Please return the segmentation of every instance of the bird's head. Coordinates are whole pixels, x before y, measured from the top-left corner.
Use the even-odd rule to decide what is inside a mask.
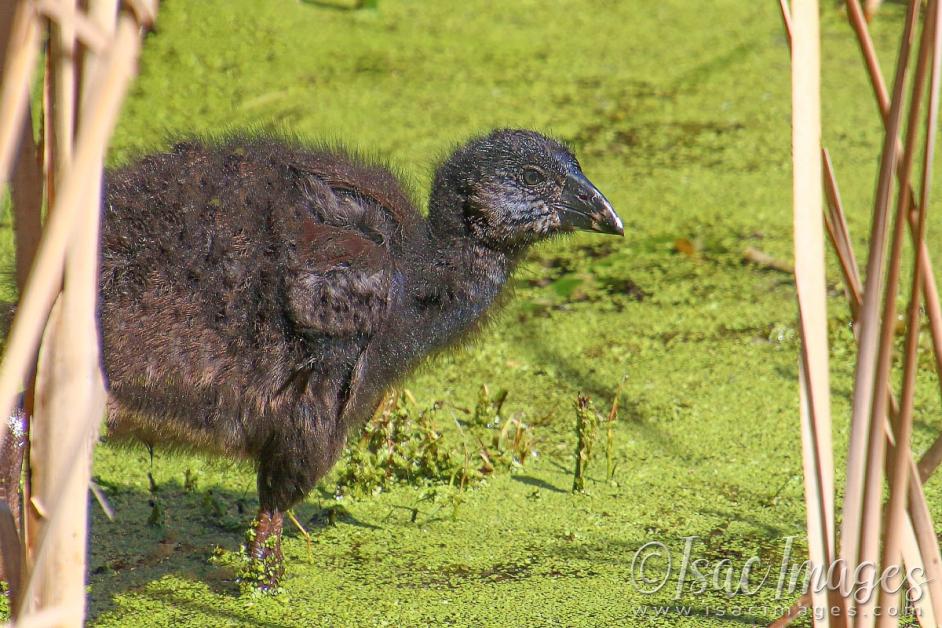
[[[578,162],[570,150],[558,142],[533,131],[500,129],[470,141],[458,149],[437,171],[433,187],[429,218],[434,230],[443,234],[469,235],[493,248],[512,252],[554,234],[582,230],[623,235],[622,222],[607,199],[584,175]]]

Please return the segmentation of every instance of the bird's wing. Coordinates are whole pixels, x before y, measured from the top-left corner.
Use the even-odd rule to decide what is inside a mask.
[[[373,335],[386,314],[393,264],[387,250],[364,235],[353,230],[322,223],[307,218],[302,224],[302,231],[296,243],[298,267],[287,280],[287,312],[292,321],[310,335],[338,338],[358,337],[364,340]]]
[[[394,250],[402,246],[403,242],[423,224],[424,220],[402,189],[400,181],[389,171],[381,167],[362,164],[335,154],[307,153],[298,157],[291,166],[304,176],[305,190],[319,221],[337,226],[356,229],[372,240]]]

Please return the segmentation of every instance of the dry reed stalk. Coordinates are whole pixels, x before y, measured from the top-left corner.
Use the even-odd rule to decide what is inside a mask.
[[[830,155],[826,149],[821,148],[821,160],[824,171],[825,194],[828,201],[828,213],[824,215],[824,223],[840,262],[852,315],[856,322],[860,307],[860,286],[859,273],[841,203],[840,196],[833,170]],[[774,626],[787,626],[812,605],[812,595],[806,592],[799,598],[785,614],[770,625]],[[786,0],[778,0],[790,52],[792,48],[792,25],[790,12]],[[846,621],[844,617],[838,616],[835,623]],[[802,400],[802,411],[804,416],[805,406]],[[825,617],[822,621],[826,623],[829,619]],[[799,369],[799,376],[804,376]],[[805,385],[802,380],[802,390]]]
[[[930,591],[929,605],[920,602],[924,622],[933,625],[933,616],[942,616],[942,565],[940,565],[938,545],[920,481],[929,471],[926,464],[938,464],[938,459],[942,459],[942,436],[923,460],[918,476],[911,451],[905,450],[906,464],[912,469],[908,490],[912,519],[905,517],[903,547],[907,565],[924,565]],[[829,211],[825,216],[825,223],[841,265],[852,313],[856,320],[860,298],[860,282],[836,183],[828,154],[823,150],[826,187]],[[889,110],[881,75],[873,69],[878,67],[868,33],[857,9],[858,15],[852,9],[849,13],[866,60],[883,119],[887,123]],[[937,298],[928,298],[937,293],[931,271],[923,277],[923,289],[927,295],[930,324],[933,334],[934,351],[938,371],[942,375],[942,355],[937,340],[942,334],[938,333],[942,316],[933,316],[932,309],[939,310]],[[924,269],[931,268],[925,244],[915,236],[915,229],[911,229],[919,253],[918,264]],[[791,21],[785,0],[780,0],[786,32],[790,45],[791,33]],[[891,413],[895,418],[897,408],[891,391],[886,387]],[[795,617],[791,611],[776,623],[785,626]],[[893,438],[888,422],[883,420],[887,439],[892,447]],[[804,595],[792,612],[811,601]],[[911,226],[915,218],[913,212],[905,212]],[[933,460],[932,453],[936,448],[939,452]],[[924,563],[920,551],[928,558]],[[897,150],[901,152],[897,138]]]
[[[904,448],[905,463],[910,469],[908,487],[909,516],[903,517],[901,547],[905,561],[911,570],[914,566],[924,570],[927,582],[911,582],[912,586],[929,586],[928,604],[925,599],[914,602],[921,612],[921,620],[924,625],[935,625],[933,617],[942,617],[942,565],[938,543],[921,484],[942,459],[942,435],[922,458],[918,470],[913,460],[911,450]],[[841,265],[852,313],[856,321],[860,305],[860,288],[859,275],[828,153],[823,151],[829,213],[825,215],[825,223]],[[942,336],[942,321],[935,283],[925,242],[917,236],[911,190],[908,201],[899,204],[910,211],[904,211],[918,253],[917,262],[923,275],[921,287],[926,296],[937,373],[942,377],[942,352],[939,347]],[[868,31],[857,6],[849,7],[849,14],[863,52],[884,123],[889,122],[889,103]],[[795,611],[809,603],[808,595],[804,595],[788,613],[777,621],[775,625],[787,625],[795,616]],[[884,420],[884,432],[891,451],[887,464],[895,460],[894,439],[889,422]],[[791,39],[791,22],[785,0],[780,0],[787,37]],[[891,417],[896,418],[899,409],[888,386],[886,392]],[[897,176],[906,179],[900,166],[897,170]],[[896,150],[901,153],[903,148],[896,138]],[[859,329],[855,327],[855,336],[859,337]]]
[[[910,506],[915,532],[924,555],[930,593],[936,616],[942,617],[942,566],[939,559],[939,547],[920,482],[928,478],[942,460],[942,434],[919,461],[918,476],[913,472],[910,484]],[[915,215],[913,208],[906,212],[915,246],[919,252],[917,264],[920,266],[923,280],[922,286],[936,364],[936,370],[942,386],[942,310],[926,243],[916,238],[914,225]],[[848,14],[866,62],[868,72],[881,115],[885,123],[889,110],[889,100],[872,41],[857,2],[847,1]]]
[[[833,533],[833,502],[828,502],[828,497],[833,498],[833,492],[828,496],[827,481],[831,478],[833,488],[833,466],[827,467],[828,459],[822,459],[825,453],[829,459],[831,452],[824,452],[821,440],[830,438],[821,434],[820,422],[815,420],[812,387],[805,372],[805,359],[803,355],[799,365],[800,415],[802,430],[802,446],[805,486],[806,513],[808,534],[809,558],[813,569],[826,569],[833,561],[834,544]],[[816,608],[831,608],[834,599],[833,591],[814,589],[811,593],[812,604]],[[831,626],[831,617],[825,616],[820,625]],[[842,601],[838,600],[839,607],[843,607]],[[843,625],[839,620],[834,625]]]
[[[74,269],[87,274],[88,263],[73,257],[73,264],[67,269],[68,279],[60,304],[50,318],[37,377],[37,413],[32,426],[34,494],[42,504],[68,515],[60,517],[54,533],[43,534],[48,520],[39,518],[31,536],[34,543],[42,539],[48,547],[47,560],[34,562],[30,577],[30,582],[37,582],[34,598],[22,599],[21,604],[27,613],[35,609],[55,607],[85,589],[85,544],[91,448],[102,413],[104,398],[103,386],[98,371],[98,342],[94,327],[93,306],[94,294]],[[95,240],[83,246],[96,253]],[[81,625],[81,615],[77,615],[74,625]],[[61,464],[63,460],[75,460],[70,464]]]
[[[15,244],[15,260],[16,286],[19,293],[23,290],[41,234],[41,212],[43,196],[42,181],[42,172],[38,159],[36,142],[33,133],[31,111],[27,107],[17,142],[18,147],[14,155],[11,179],[11,195]],[[3,71],[4,59],[0,55],[0,84],[4,83]],[[0,42],[7,38],[0,32]]]
[[[103,29],[100,23],[86,17],[79,13],[75,12],[72,3],[62,0],[38,0],[35,4],[36,11],[55,23],[70,22],[73,29],[75,38],[92,51],[98,53],[104,50],[109,42],[109,29]]]
[[[42,536],[44,521],[38,520],[30,540],[34,544],[42,537],[49,546],[47,561],[33,564],[31,580],[39,583],[35,597],[20,600],[26,611],[55,607],[85,589],[85,544],[91,448],[103,410],[104,398],[95,315],[100,176],[86,190],[80,219],[66,254],[65,287],[57,314],[50,317],[37,382],[37,404],[32,437],[35,494],[43,504],[55,504],[56,510],[70,513],[70,517],[61,519],[55,534]],[[53,101],[60,103],[71,98],[72,104],[61,107],[53,137],[54,143],[66,156],[60,155],[58,176],[70,172],[71,121],[76,107],[73,81],[77,74],[79,60],[73,43],[70,60],[61,65],[70,76],[70,81],[60,80],[62,90]],[[90,60],[92,73],[84,73],[83,92],[89,92],[88,77],[94,75],[94,60]],[[76,447],[76,464],[55,464],[72,456],[71,447]],[[89,165],[93,172],[101,173],[101,154],[97,163]],[[72,25],[61,24],[58,31],[69,32]],[[72,619],[80,625],[83,610]]]
[[[939,301],[937,288],[928,255],[928,250],[925,242],[920,242],[918,246],[919,254],[918,263],[922,270],[924,300],[933,348],[933,353],[940,385],[942,388],[942,306]],[[923,455],[919,463],[920,478],[924,481],[937,469],[942,460],[942,434],[940,434],[930,447]]]
[[[824,178],[828,212],[825,216],[825,224],[834,249],[837,254],[843,277],[853,321],[856,321],[859,315],[862,288],[860,284],[859,273],[843,212],[841,199],[829,153],[826,149],[822,149],[822,160],[824,167]]]
[[[942,555],[940,551],[939,542],[916,468],[913,462],[910,472],[910,491],[909,514],[910,520],[925,570],[926,580],[925,586],[929,589],[929,600],[934,616],[942,620]]]
[[[46,200],[49,208],[55,208],[59,185],[71,168],[74,145],[76,88],[75,65],[75,41],[73,23],[76,12],[76,0],[64,0],[59,3],[60,16],[48,22],[42,101],[43,105],[42,130],[43,164]],[[55,376],[37,367],[33,390],[34,406],[31,419],[30,438],[30,451],[26,461],[26,474],[32,487],[26,503],[31,503],[32,492],[41,493],[48,480],[42,462],[34,471],[32,462],[55,458],[55,454],[47,445],[43,427],[54,415],[49,407],[44,386],[55,388]],[[26,550],[26,567],[29,572],[32,566],[31,558],[37,530],[43,525],[35,509],[27,507],[24,514],[24,538]],[[32,609],[32,602],[18,599],[17,608],[26,605]],[[46,328],[46,337],[50,338],[50,330]],[[66,552],[70,558],[73,552]]]
[[[786,37],[786,42],[791,53],[793,34],[791,12],[787,0],[779,0],[779,8],[785,31]]]
[[[75,223],[76,211],[71,211],[83,197],[91,181],[97,178],[92,165],[101,162],[104,144],[112,131],[124,92],[136,66],[139,27],[133,16],[123,13],[115,39],[103,58],[105,62],[92,80],[97,87],[91,91],[80,121],[75,153],[75,166],[65,181],[56,204],[47,221],[31,274],[12,325],[0,370],[0,412],[10,412],[22,376],[35,349],[47,317],[60,286],[66,249]],[[6,112],[0,111],[0,121]]]
[[[822,149],[825,158],[827,189],[827,197],[833,201],[831,212],[836,229],[840,236],[844,253],[847,257],[851,277],[855,280],[853,288],[859,294],[863,290],[859,277],[859,269],[856,257],[853,252],[853,247],[848,228],[839,190],[837,185],[829,155],[826,150]]]
[[[921,470],[917,469],[910,450],[908,455],[911,468],[909,487],[909,505],[910,517],[907,521],[907,544],[910,537],[918,541],[917,556],[920,551],[926,558],[919,556],[919,564],[912,562],[913,551],[906,553],[906,563],[910,568],[921,565],[925,572],[930,596],[929,605],[922,604],[923,617],[942,617],[942,562],[939,558],[940,554],[938,542],[921,483],[925,479]],[[850,268],[849,276],[845,276],[846,292],[852,313],[859,311],[860,303],[859,288],[860,282],[856,264],[850,264],[855,258],[848,234],[842,206],[839,195],[828,193],[829,203],[833,202],[831,222],[844,225],[842,229],[843,235],[839,236],[844,242],[844,246],[840,248],[835,243],[835,250],[840,258],[846,254],[850,260],[841,260],[841,266]],[[888,387],[890,417],[894,422],[898,413],[898,404]],[[825,181],[836,190],[837,186],[833,172],[825,161]],[[888,443],[892,449],[894,439],[892,427],[886,421],[885,426],[885,435]],[[930,622],[926,625],[935,625]]]
[[[44,146],[48,152],[45,160],[46,180],[46,196],[49,207],[54,207],[58,188],[62,179],[71,168],[75,125],[76,81],[75,55],[76,51],[74,20],[77,11],[76,0],[63,0],[59,3],[61,16],[49,23],[49,39],[46,60],[47,68],[44,85],[44,100],[46,109]]]
[[[907,566],[908,586],[917,590],[926,585],[914,578],[917,569],[921,574],[928,574],[928,569],[923,559],[917,538],[914,531],[915,527],[908,514],[903,529],[904,537],[901,544],[903,563]],[[925,626],[939,626],[932,602],[932,593],[928,598],[924,595],[911,601],[921,624]]]
[[[881,564],[885,570],[900,563],[903,520],[906,515],[910,462],[909,456],[912,425],[920,318],[920,287],[922,283],[922,265],[918,264],[919,251],[917,247],[912,280],[905,344],[900,414],[895,433],[896,445],[887,516],[888,520]],[[924,39],[933,41],[924,48],[932,51],[932,71],[923,155],[922,178],[915,241],[925,242],[928,205],[938,117],[938,99],[942,58],[942,32],[938,0],[930,0],[924,31]],[[881,605],[887,612],[881,616],[880,626],[894,626],[898,624],[899,594],[888,593],[901,584],[901,578],[897,573],[881,590]],[[900,215],[899,222],[905,221],[905,216]],[[886,321],[887,326],[895,321]]]
[[[86,0],[88,6],[87,11],[89,24],[97,29],[103,38],[109,39],[113,36],[116,24],[119,6],[119,0]],[[99,66],[102,62],[101,49],[97,50],[89,47],[83,50],[80,67],[81,71],[80,97],[77,105],[79,115],[85,113],[87,102],[94,87],[91,82],[91,78],[99,71]],[[97,202],[101,194],[102,178],[98,177],[90,184],[89,197],[89,202]],[[85,234],[89,242],[98,242],[97,228]],[[104,166],[102,154],[102,160],[95,164],[95,169],[101,171]],[[98,223],[98,210],[96,205],[94,225]]]
[[[822,169],[820,147],[820,46],[818,4],[816,0],[796,0],[792,6],[792,104],[793,134],[795,274],[802,345],[799,368],[801,420],[809,551],[811,564],[826,569],[834,556],[834,489],[830,409],[830,391],[828,369],[826,290],[824,271],[824,238],[821,220],[822,210]],[[833,591],[815,589],[812,593],[814,606],[824,608],[844,603]],[[822,625],[830,626],[829,618],[824,618]]]
[[[848,15],[866,63],[868,73],[881,116],[886,125],[890,106],[889,98],[871,37],[859,5],[855,0],[847,0]],[[932,338],[937,373],[942,387],[942,309],[928,250],[926,243],[913,240],[913,245],[919,248],[920,254],[918,262],[922,267],[923,279],[923,289]],[[911,206],[907,216],[913,234],[915,207]],[[942,434],[937,444],[942,448]],[[903,150],[897,138],[898,150]],[[937,467],[942,458],[932,468]]]
[[[0,406],[11,407],[17,384],[29,370],[30,358],[62,282],[63,269],[68,282],[46,330],[40,381],[40,406],[35,427],[37,487],[34,503],[42,521],[33,534],[32,570],[15,607],[20,625],[52,621],[57,625],[81,625],[84,609],[84,546],[90,447],[102,415],[104,395],[100,371],[94,306],[97,293],[97,237],[101,170],[105,145],[111,133],[126,87],[136,68],[141,24],[153,18],[156,8],[155,2],[131,1],[121,13],[114,38],[105,48],[93,42],[85,49],[101,53],[87,58],[82,75],[83,98],[75,127],[76,74],[74,34],[92,32],[76,23],[94,24],[97,33],[107,34],[117,15],[115,0],[92,0],[89,21],[74,11],[73,0],[44,3],[56,22],[58,46],[64,52],[52,66],[51,95],[56,105],[49,145],[54,147],[56,180],[60,185],[12,328],[0,374]],[[21,103],[7,94],[9,84],[5,80],[0,121],[4,123]],[[16,7],[22,31],[23,14],[32,18],[31,2],[23,1]],[[74,128],[78,128],[73,161],[69,157]],[[6,144],[0,146],[0,158],[9,149]],[[36,29],[34,21],[26,26]]]
[[[37,157],[37,147],[33,134],[31,113],[27,111],[22,125],[18,151],[16,155],[11,180],[11,195],[14,226],[16,287],[19,293],[24,289],[41,234],[42,184],[42,174]]]
[[[942,387],[942,307],[938,298],[938,292],[931,264],[928,257],[928,250],[926,245],[923,241],[919,246],[919,264],[922,268],[924,302],[933,346],[933,353],[936,364],[936,371],[939,376],[940,387]],[[942,461],[942,434],[940,434],[930,447],[923,455],[919,463],[920,478],[924,481],[936,470]]]
[[[30,112],[27,107],[17,142],[18,146],[15,152],[11,180],[11,202],[14,228],[16,285],[18,293],[23,289],[41,232],[42,174],[37,157]],[[5,502],[14,523],[20,520],[20,501],[18,491],[20,485],[22,464],[25,449],[24,440],[14,433],[8,425],[0,426],[0,502]],[[9,42],[17,6],[12,2],[0,3],[0,42]],[[15,562],[2,568],[2,572],[14,590],[18,588],[13,586],[19,579],[18,566],[20,562],[17,554]],[[0,46],[0,86],[4,81],[3,69],[6,64],[6,47]],[[31,412],[31,395],[27,392],[24,405],[30,408],[23,417],[28,417]],[[6,560],[10,548],[6,547],[3,553]],[[14,542],[18,552],[20,543],[17,538]],[[27,376],[27,390],[32,389]],[[17,573],[11,573],[11,568],[17,569]]]
[[[929,605],[922,604],[923,617],[942,617],[942,563],[937,539],[921,483],[924,479],[921,471],[917,469],[910,450],[908,455],[911,468],[909,487],[909,505],[910,517],[906,523],[907,545],[910,537],[918,542],[915,555],[921,554],[918,565],[912,561],[913,551],[907,546],[906,563],[910,568],[921,565],[925,572],[930,596]],[[849,276],[845,276],[846,292],[852,312],[859,311],[860,304],[859,287],[859,273],[854,262],[855,257],[848,233],[839,194],[828,193],[827,198],[832,205],[830,222],[844,225],[835,231],[842,232],[843,247],[834,246],[838,257],[848,256],[850,260],[841,260],[841,265],[850,269]],[[837,185],[832,168],[828,168],[827,151],[825,151],[825,182],[837,192]],[[887,388],[890,417],[894,422],[900,410],[891,390]],[[885,422],[885,435],[891,450],[894,442],[893,430],[890,424]],[[935,625],[931,621],[926,625]]]
[[[876,98],[881,116],[886,124],[890,108],[889,95],[882,74],[873,43],[867,27],[867,21],[858,0],[845,0],[845,5],[850,23],[856,35],[867,69]]]
[[[51,626],[57,626],[64,625],[80,612],[84,604],[84,595],[81,600],[77,599],[72,599],[65,603],[46,609],[40,610],[35,613],[25,617],[19,618],[14,622],[8,623],[3,625],[4,628],[48,628]]]
[[[26,3],[0,2],[0,104],[0,111],[9,115],[0,115],[0,146],[0,161],[12,158],[11,189],[11,200],[14,225],[16,280],[17,291],[22,292],[41,232],[42,174],[37,157],[29,106],[29,81],[33,63],[31,49],[38,45],[38,27],[32,13]],[[11,435],[7,429],[0,429],[0,450],[10,454],[4,457],[0,480],[1,497],[9,506],[14,517],[18,518],[19,500],[16,494],[19,483],[23,449],[5,442]],[[0,195],[7,180],[7,166],[0,169]],[[18,98],[15,90],[18,84],[21,92]],[[19,117],[19,127],[14,126]]]
[[[864,7],[865,18],[868,22],[872,20],[882,3],[882,0],[865,0]]]
[[[894,142],[891,149],[898,154],[898,173],[899,182],[895,217],[889,255],[889,267],[885,280],[885,293],[877,356],[875,382],[870,402],[869,441],[864,497],[863,526],[858,564],[876,564],[880,555],[881,526],[883,522],[883,482],[886,447],[885,433],[889,402],[888,395],[896,325],[896,298],[898,293],[906,223],[905,215],[912,202],[910,181],[919,128],[919,119],[932,40],[931,27],[924,23],[915,74],[913,82],[904,148],[901,154],[896,148],[896,138],[887,137]],[[876,595],[861,603],[861,623],[866,626],[871,623],[877,603]],[[896,452],[906,459],[906,455],[898,448]]]
[[[83,99],[88,97],[91,87],[90,79],[96,66],[101,60],[101,53],[106,45],[113,38],[119,7],[119,0],[87,0],[87,14],[84,19],[102,38],[103,42],[102,46],[94,47],[86,39],[82,42],[88,49],[84,55],[82,61],[83,67],[81,92]]]
[[[8,114],[0,117],[0,194],[6,179],[9,158],[15,146],[19,150],[13,158],[12,197],[16,251],[16,289],[21,295],[39,242],[41,225],[42,191],[42,175],[35,144],[29,107],[29,84],[38,51],[39,29],[38,21],[30,11],[26,2],[5,4],[3,17],[9,19],[0,42],[4,47],[0,80],[0,111]],[[19,500],[17,494],[24,452],[24,448],[16,448],[14,456],[4,462],[2,482],[5,501],[9,504],[14,519],[19,519]],[[32,384],[33,368],[24,373],[26,418],[32,413]],[[0,430],[0,450],[4,449],[5,430]],[[19,133],[18,142],[11,137],[10,133]],[[29,448],[28,439],[25,448]]]
[[[0,194],[4,191],[16,145],[16,140],[19,136],[28,106],[30,82],[39,53],[39,24],[30,2],[21,2],[16,5],[5,56],[4,80],[0,86],[0,143]]]
[[[846,224],[843,207],[836,179],[827,149],[822,149],[826,190],[826,197],[828,204],[828,212],[825,216],[825,224],[829,226],[829,234],[832,240],[832,246],[837,256],[845,285],[845,295],[848,300],[850,310],[854,314],[852,318],[856,338],[858,330],[856,324],[862,298],[862,287],[855,255]]]
[[[924,482],[929,478],[942,462],[942,435],[939,436],[925,452],[918,463],[918,471],[920,479]]]
[[[49,418],[60,417],[54,424],[55,438],[43,438],[41,432],[33,435],[33,440],[46,448],[37,459],[49,466],[49,461],[63,459],[71,452],[63,448],[70,443],[78,443],[78,463],[71,465],[58,465],[58,471],[67,475],[43,479],[41,475],[36,483],[36,493],[44,503],[52,503],[53,494],[65,486],[65,499],[56,503],[59,509],[73,514],[60,527],[58,534],[50,538],[49,561],[32,576],[43,584],[38,596],[39,607],[50,607],[64,602],[63,592],[81,591],[84,587],[85,569],[84,539],[86,535],[87,497],[91,468],[91,451],[104,408],[105,392],[100,366],[100,352],[95,314],[98,288],[98,238],[103,154],[98,154],[96,163],[88,165],[96,175],[87,188],[82,216],[66,254],[65,289],[62,295],[62,315],[55,324],[55,334],[59,341],[52,344],[55,356],[48,383],[40,392],[51,394],[47,408]],[[114,28],[117,11],[117,0],[90,0],[89,13],[99,30],[108,36]],[[91,82],[102,60],[99,56],[86,55],[74,61],[82,79],[77,101],[83,101],[94,87]],[[37,412],[37,425],[43,426],[42,413]],[[70,421],[62,421],[62,417],[71,417]]]
[[[872,531],[874,512],[879,513],[879,504],[869,503],[870,509],[864,512],[864,499],[868,482],[868,449],[877,365],[878,337],[881,324],[880,296],[883,292],[883,277],[888,226],[887,216],[893,174],[896,169],[897,154],[896,145],[900,126],[904,87],[907,79],[909,55],[918,11],[915,0],[909,4],[899,53],[891,107],[886,122],[887,130],[884,143],[873,214],[866,279],[860,316],[859,349],[855,380],[849,451],[847,463],[847,480],[843,510],[840,557],[843,561],[845,581],[848,575],[847,566],[859,564],[866,557],[861,556],[861,533],[868,520]],[[882,474],[882,462],[878,462],[875,474]],[[853,599],[848,599],[849,610],[853,607]],[[878,427],[882,443],[882,422]],[[859,618],[866,625],[866,618]]]
[[[785,628],[809,610],[811,606],[811,595],[808,593],[804,593],[799,598],[784,614],[769,624],[768,628]]]

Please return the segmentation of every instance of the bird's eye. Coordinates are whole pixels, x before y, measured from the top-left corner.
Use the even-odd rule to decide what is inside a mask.
[[[543,182],[545,179],[545,175],[539,170],[532,167],[524,168],[523,175],[524,182],[528,185],[536,185]]]

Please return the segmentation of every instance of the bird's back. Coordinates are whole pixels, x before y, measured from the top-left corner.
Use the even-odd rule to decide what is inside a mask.
[[[108,174],[102,227],[101,312],[105,367],[112,393],[112,429],[152,440],[251,454],[267,439],[280,413],[289,412],[301,394],[315,395],[327,414],[340,412],[343,401],[336,391],[349,389],[354,365],[381,321],[389,289],[389,274],[412,238],[421,237],[425,223],[391,172],[327,150],[311,151],[275,140],[235,139],[216,144],[191,141]]]

